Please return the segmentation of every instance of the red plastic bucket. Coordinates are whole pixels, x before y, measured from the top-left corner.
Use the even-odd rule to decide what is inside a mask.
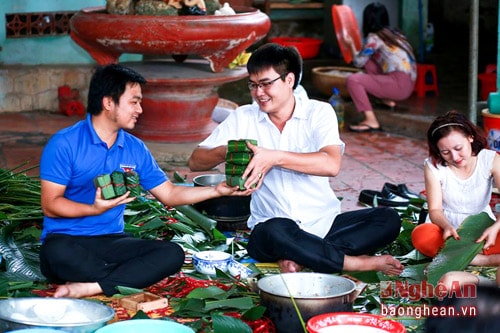
[[[483,122],[489,148],[498,152],[500,152],[500,114],[491,114],[488,109],[482,109]]]

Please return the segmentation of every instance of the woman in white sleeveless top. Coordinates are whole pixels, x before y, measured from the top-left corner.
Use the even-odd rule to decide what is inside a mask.
[[[416,227],[412,234],[412,241],[415,248],[427,256],[434,257],[443,245],[447,238],[451,237],[460,240],[456,230],[468,216],[485,212],[492,218],[492,224],[482,234],[476,242],[485,241],[483,252],[479,254],[472,260],[471,265],[484,266],[500,266],[500,218],[495,217],[490,206],[493,183],[500,187],[500,155],[495,151],[487,148],[487,143],[483,129],[476,126],[462,114],[456,111],[450,111],[446,115],[438,117],[431,125],[427,133],[429,152],[429,158],[425,160],[424,174],[430,221]]]

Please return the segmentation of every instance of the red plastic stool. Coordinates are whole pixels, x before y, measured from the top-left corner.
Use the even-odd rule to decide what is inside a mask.
[[[435,65],[429,64],[417,64],[417,77],[414,90],[417,94],[417,96],[422,97],[426,96],[426,93],[430,91],[435,93],[436,96],[439,96],[437,80],[437,75]],[[429,77],[433,82],[427,83]]]
[[[485,69],[485,72],[478,74],[478,78],[480,82],[481,90],[480,96],[483,101],[488,100],[488,97],[491,92],[497,92],[497,64],[488,64]]]

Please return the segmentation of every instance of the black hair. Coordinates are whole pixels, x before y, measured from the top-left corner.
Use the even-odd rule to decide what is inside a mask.
[[[99,115],[102,111],[102,102],[104,97],[111,97],[115,103],[119,104],[119,100],[126,88],[127,84],[145,84],[146,80],[142,75],[131,69],[118,64],[110,64],[103,66],[98,66],[95,71],[91,79],[89,87],[87,109],[87,113],[94,115]]]
[[[487,147],[487,140],[483,129],[474,124],[463,114],[455,110],[452,110],[443,115],[436,118],[430,126],[427,132],[427,140],[430,158],[435,166],[439,164],[446,166],[446,161],[441,156],[439,149],[437,145],[440,139],[447,136],[453,131],[459,131],[466,137],[472,137],[473,141],[471,144],[472,154],[475,156],[483,149]]]
[[[363,15],[363,33],[365,37],[370,33],[374,33],[379,31],[385,28],[390,26],[389,21],[389,17],[388,12],[385,6],[379,2],[375,2],[368,5],[364,8]]]
[[[256,74],[272,67],[280,75],[283,81],[287,73],[293,73],[295,77],[293,88],[294,89],[298,86],[302,71],[303,60],[295,46],[284,46],[274,43],[268,43],[263,45],[253,52],[247,64],[247,70],[249,74]]]

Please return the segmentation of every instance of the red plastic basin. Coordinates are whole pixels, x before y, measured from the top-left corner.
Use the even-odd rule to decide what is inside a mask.
[[[352,332],[379,333],[383,332],[388,333],[406,333],[406,329],[404,325],[394,320],[389,320],[381,316],[367,313],[339,312],[334,313],[327,313],[315,316],[311,318],[307,321],[307,328],[309,333],[348,332]]]
[[[323,42],[321,39],[305,37],[276,37],[274,38],[270,38],[270,42],[279,44],[285,46],[295,46],[298,50],[302,58],[305,59],[315,58],[318,55],[320,46]]]

